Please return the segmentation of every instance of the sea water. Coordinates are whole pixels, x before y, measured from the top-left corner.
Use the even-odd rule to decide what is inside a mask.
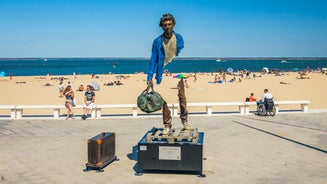
[[[86,74],[130,74],[142,72],[147,73],[148,67],[149,59],[145,58],[46,58],[24,58],[14,59],[0,59],[0,72],[7,76],[11,74],[15,76],[34,76],[57,75]],[[275,58],[271,59],[249,58],[236,59],[234,58],[230,59],[226,58],[220,59],[210,58],[177,58],[165,67],[168,71],[175,73],[184,72],[188,73],[203,72],[214,72],[231,70],[235,72],[240,70],[259,71],[266,67],[270,69],[284,71],[300,71],[307,68],[314,69],[327,68],[327,58],[313,58],[299,59],[295,58],[286,60]]]

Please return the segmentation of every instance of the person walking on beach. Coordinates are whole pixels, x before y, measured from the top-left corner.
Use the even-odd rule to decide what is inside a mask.
[[[91,85],[87,85],[87,87],[84,97],[84,103],[82,119],[85,120],[88,116],[90,109],[91,111],[94,105],[95,99],[95,94],[93,90],[93,87]]]
[[[173,29],[176,23],[174,16],[171,14],[165,14],[161,17],[159,26],[163,29],[164,33],[155,38],[152,45],[152,53],[149,64],[149,68],[147,76],[147,84],[153,85],[152,78],[153,80],[153,74],[156,73],[156,84],[160,84],[162,80],[162,76],[164,72],[164,67],[174,59],[180,52],[184,47],[184,43],[183,39],[181,35],[174,32]],[[178,93],[180,109],[180,118],[185,130],[191,129],[187,122],[188,120],[188,112],[186,108],[186,101],[184,81],[182,77],[178,84]],[[172,126],[171,124],[172,120],[171,113],[166,102],[164,102],[162,110],[163,116],[163,123],[165,127],[162,133],[164,134],[168,134]]]
[[[197,81],[198,73],[196,71],[196,74],[195,72],[193,76],[194,78],[193,82],[196,82]]]
[[[64,88],[63,83],[61,80],[58,86],[59,92],[59,97],[63,97],[63,92]]]
[[[66,120],[68,120],[71,114],[71,118],[74,119],[73,114],[73,106],[74,92],[71,86],[67,86],[63,91],[63,93],[66,99],[65,102],[65,106],[67,109],[67,115]]]

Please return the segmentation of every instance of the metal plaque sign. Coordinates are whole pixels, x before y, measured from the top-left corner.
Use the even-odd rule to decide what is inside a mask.
[[[181,160],[181,147],[171,146],[159,146],[159,160]]]

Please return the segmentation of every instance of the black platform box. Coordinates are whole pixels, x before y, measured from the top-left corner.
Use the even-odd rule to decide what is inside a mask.
[[[193,172],[202,175],[203,163],[203,144],[204,132],[192,132],[197,135],[191,135],[194,137],[196,136],[196,140],[176,138],[170,136],[167,138],[163,138],[156,132],[161,129],[154,128],[147,132],[138,143],[138,155],[137,170],[138,174],[149,171],[172,171]],[[148,135],[153,135],[152,142]]]

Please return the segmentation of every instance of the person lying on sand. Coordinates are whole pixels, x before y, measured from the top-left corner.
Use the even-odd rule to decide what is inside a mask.
[[[53,86],[53,84],[49,83],[47,83],[42,86]]]
[[[20,82],[16,82],[16,84],[25,84],[27,82],[22,81]]]
[[[280,84],[286,84],[290,85],[292,83],[289,83],[281,81]]]
[[[105,83],[104,82],[104,86],[108,86],[119,85],[123,85],[123,83],[122,82],[118,80],[118,81],[111,82]]]

